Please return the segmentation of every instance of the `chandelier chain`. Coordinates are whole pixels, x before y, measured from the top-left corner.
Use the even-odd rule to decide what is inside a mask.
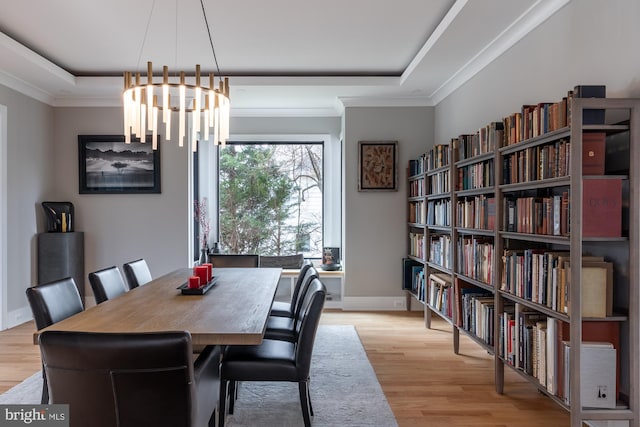
[[[148,19],[146,25],[142,43],[140,49],[138,59],[136,65],[136,70],[140,70],[140,64],[142,56],[146,42],[148,33],[156,2],[156,0],[153,0],[151,7],[151,8]]]
[[[218,75],[218,76],[222,76],[221,75],[214,46],[210,29],[203,0],[200,0],[201,5],[204,19],[212,51]]]

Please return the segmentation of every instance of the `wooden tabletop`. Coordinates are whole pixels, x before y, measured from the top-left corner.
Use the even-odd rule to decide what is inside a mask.
[[[218,268],[213,270],[218,282],[204,295],[182,295],[178,288],[192,273],[191,269],[186,268],[175,271],[108,301],[88,309],[42,330],[54,330],[100,332],[124,332],[189,331],[194,344],[226,344],[233,345],[261,343],[282,270],[278,268]],[[34,343],[38,344],[38,331],[34,336]]]

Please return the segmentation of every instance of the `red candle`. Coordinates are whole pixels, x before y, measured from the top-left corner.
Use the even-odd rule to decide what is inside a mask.
[[[196,271],[196,275],[200,278],[200,283],[203,285],[207,283],[208,281],[208,269],[206,266],[202,265],[203,266],[197,266],[195,267]]]
[[[188,280],[188,287],[191,289],[196,289],[200,287],[200,277],[196,276],[190,276]]]
[[[204,263],[206,264],[202,264],[207,267],[208,273],[208,281],[211,281],[213,276],[212,275],[213,266],[212,263]]]

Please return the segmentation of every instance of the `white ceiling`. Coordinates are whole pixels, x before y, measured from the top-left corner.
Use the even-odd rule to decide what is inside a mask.
[[[220,71],[231,78],[232,115],[340,115],[345,106],[427,106],[436,104],[571,0],[235,0],[203,0]],[[170,71],[194,72],[196,64],[201,64],[203,72],[217,71],[199,0],[0,0],[0,83],[54,106],[90,106],[119,105],[124,71],[146,71],[146,61],[153,61],[155,71],[168,64]]]

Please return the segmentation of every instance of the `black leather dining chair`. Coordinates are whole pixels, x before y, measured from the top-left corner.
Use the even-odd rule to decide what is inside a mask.
[[[138,287],[147,283],[151,281],[152,279],[151,273],[145,259],[140,259],[123,264],[123,268],[128,285],[130,290],[131,289]]]
[[[305,262],[304,255],[301,253],[297,254],[291,255],[282,255],[272,256],[260,255],[260,267],[267,268],[277,268],[277,267],[285,269],[300,269]]]
[[[270,314],[271,316],[284,317],[294,317],[294,309],[307,271],[313,264],[311,260],[305,260],[300,268],[295,285],[292,292],[292,296],[290,302],[278,301],[273,301],[272,308]]]
[[[275,339],[284,340],[292,342],[296,341],[304,313],[303,314],[304,301],[308,292],[310,291],[310,285],[314,279],[318,278],[318,272],[313,266],[309,266],[304,274],[300,288],[293,306],[293,315],[290,317],[286,317],[274,315],[269,316],[267,323],[264,337],[268,339]]]
[[[219,420],[218,427],[224,427],[225,420],[227,395],[229,397],[229,413],[233,414],[236,382],[241,381],[276,381],[297,382],[305,427],[310,427],[313,413],[310,396],[309,388],[311,361],[316,332],[324,304],[326,293],[326,288],[319,279],[315,278],[310,284],[303,306],[303,316],[300,331],[295,342],[266,339],[260,345],[246,346],[228,346],[224,352],[220,368],[220,385]]]
[[[89,273],[88,277],[97,304],[101,304],[103,302],[127,292],[127,288],[125,284],[122,276],[118,267],[113,266],[95,272]]]
[[[214,268],[258,268],[260,256],[257,254],[209,254],[209,262],[211,262]]]
[[[69,404],[70,427],[83,427],[89,425],[93,427],[152,427],[160,426],[183,427],[215,426],[215,411],[219,395],[219,371],[220,349],[216,346],[208,346],[193,363],[191,334],[183,331],[143,333],[99,333],[56,331],[45,331],[40,335],[39,340],[45,371],[48,377],[52,404]]]
[[[37,330],[40,330],[69,317],[83,311],[83,305],[81,297],[75,282],[73,278],[70,277],[50,282],[32,287],[26,288],[26,294],[36,325]],[[43,368],[43,387],[41,401],[42,404],[47,404],[49,400],[46,374]]]

